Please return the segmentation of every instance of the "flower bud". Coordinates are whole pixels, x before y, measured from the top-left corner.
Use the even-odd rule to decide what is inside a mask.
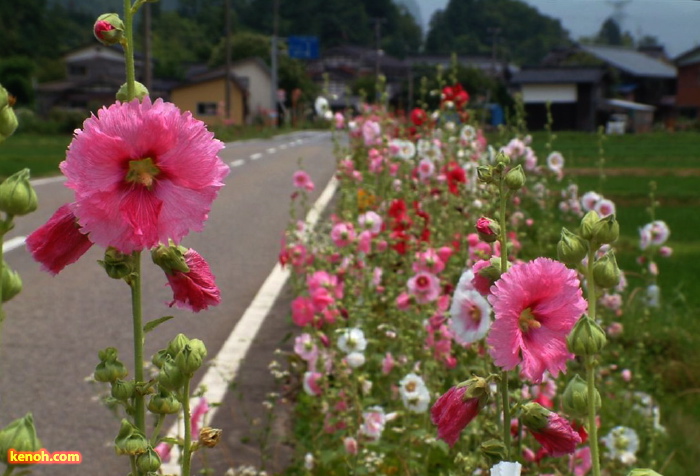
[[[10,215],[21,216],[32,212],[36,210],[38,205],[37,196],[29,181],[30,175],[30,170],[26,168],[7,178],[0,186],[0,210]]]
[[[10,101],[10,96],[7,90],[1,85],[0,86],[0,110],[8,106]]]
[[[171,391],[178,391],[183,385],[185,380],[182,373],[172,358],[168,357],[164,362],[161,368],[157,378],[159,386]]]
[[[588,415],[588,389],[587,384],[577,373],[572,380],[569,382],[563,394],[562,401],[564,410],[569,416],[581,418]],[[601,406],[601,399],[597,389],[594,389],[595,408],[597,412]]]
[[[149,447],[147,451],[139,455],[136,460],[136,465],[139,470],[144,473],[156,473],[161,465],[161,460],[159,455],[153,448]]]
[[[186,345],[190,343],[190,339],[185,336],[184,334],[180,333],[171,340],[168,345],[167,349],[167,353],[174,359],[177,355]]]
[[[192,339],[182,350],[176,357],[175,362],[179,370],[186,376],[190,377],[200,368],[207,353],[206,349],[200,339]]]
[[[31,412],[22,417],[12,422],[0,431],[0,461],[8,465],[8,452],[11,448],[18,452],[27,451],[37,451],[41,449],[42,445],[36,434],[32,413]]]
[[[607,244],[612,243],[618,239],[620,230],[619,229],[619,222],[615,219],[615,214],[612,214],[598,220],[599,221],[593,225],[592,232],[592,238],[596,243]]]
[[[126,381],[118,379],[112,383],[111,393],[112,397],[119,401],[126,401],[133,397],[135,389],[135,383],[132,381]]]
[[[567,338],[567,346],[570,352],[578,356],[584,356],[597,355],[605,345],[607,341],[604,330],[595,322],[587,316],[583,316],[577,322]]]
[[[18,121],[15,113],[13,108],[9,106],[0,109],[0,143],[6,139],[14,133],[18,126]]]
[[[117,455],[139,455],[147,452],[150,447],[148,439],[134,426],[127,419],[122,419],[120,429],[115,441],[115,447]]]
[[[500,234],[501,230],[500,225],[494,220],[486,217],[482,217],[477,220],[476,229],[480,239],[488,243],[495,242],[498,238]]]
[[[167,349],[161,349],[153,355],[152,359],[152,363],[158,368],[162,368],[163,363],[166,357],[170,357],[169,356]]]
[[[488,184],[493,182],[493,171],[491,166],[478,166],[477,169],[477,177],[480,182]]]
[[[580,263],[587,254],[588,248],[586,241],[577,235],[571,232],[567,228],[562,228],[561,237],[557,245],[557,251],[558,259],[565,264],[576,265]]]
[[[653,470],[646,468],[642,469],[638,468],[637,468],[630,471],[627,476],[662,476],[662,475]]]
[[[107,13],[99,16],[93,27],[94,37],[104,45],[112,45],[117,44],[123,39],[124,25],[118,14],[114,13]]]
[[[511,160],[509,156],[502,151],[499,151],[496,156],[496,163],[502,165],[506,166],[510,164]]]
[[[591,210],[586,213],[581,221],[580,230],[580,235],[583,239],[588,240],[592,240],[593,236],[593,228],[600,219],[598,214],[595,210]]]
[[[153,262],[160,267],[167,275],[173,275],[175,270],[184,273],[188,273],[190,270],[186,263],[184,255],[187,250],[186,248],[172,245],[168,246],[160,245],[152,251],[151,255]]]
[[[155,414],[175,414],[179,412],[181,408],[181,403],[177,400],[175,396],[163,388],[161,388],[159,393],[151,397],[147,407],[149,411]]]
[[[99,382],[113,382],[126,376],[128,372],[126,368],[122,362],[117,359],[117,349],[110,347],[99,352],[98,354],[101,361],[96,367],[94,374],[95,380]]]
[[[614,252],[610,249],[604,256],[594,263],[593,268],[593,277],[596,285],[605,288],[610,288],[619,284],[620,278],[620,271],[615,258]]]
[[[518,165],[507,172],[504,178],[505,183],[508,188],[514,191],[521,189],[526,181],[526,177],[522,165],[518,164]]]
[[[139,82],[135,80],[134,89],[134,97],[130,98],[128,94],[128,87],[126,82],[121,86],[116,94],[116,99],[122,102],[127,102],[135,98],[139,99],[141,102],[145,97],[149,96],[149,92],[146,86]]]
[[[113,279],[126,279],[136,271],[136,266],[135,256],[124,254],[112,247],[108,247],[105,251],[104,260],[98,260],[98,262],[105,270],[108,276]]]
[[[533,402],[529,402],[523,406],[523,412],[521,418],[522,423],[529,429],[536,431],[546,428],[549,423],[549,416],[552,412],[543,407],[537,403]]]
[[[481,452],[487,456],[496,459],[494,460],[502,461],[506,459],[506,455],[505,446],[503,442],[499,440],[494,439],[490,439],[482,443],[480,447]]]
[[[222,429],[216,429],[209,427],[205,427],[200,430],[199,435],[199,441],[202,445],[206,447],[211,448],[215,447],[219,442],[221,438],[222,433]]]
[[[21,292],[22,288],[22,281],[20,275],[15,271],[11,269],[7,263],[3,259],[2,280],[2,303],[7,302]]]

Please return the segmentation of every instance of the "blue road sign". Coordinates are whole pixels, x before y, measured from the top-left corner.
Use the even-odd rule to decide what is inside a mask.
[[[318,37],[312,36],[290,36],[287,38],[288,54],[290,58],[303,59],[317,59],[319,56],[319,41]]]

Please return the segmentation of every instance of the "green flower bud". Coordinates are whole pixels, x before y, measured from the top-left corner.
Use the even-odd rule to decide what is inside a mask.
[[[31,412],[22,417],[12,422],[0,431],[0,461],[7,465],[8,463],[8,452],[11,448],[18,452],[30,451],[33,452],[41,449],[42,445],[36,434],[32,413]]]
[[[161,460],[157,452],[153,448],[149,447],[147,451],[139,455],[136,460],[136,465],[138,469],[142,472],[147,473],[155,473],[160,468],[161,464]]]
[[[523,412],[521,418],[522,424],[534,431],[540,430],[548,426],[549,421],[548,417],[552,412],[534,402],[529,402],[523,406]]]
[[[179,412],[181,408],[181,403],[177,400],[173,394],[162,388],[158,394],[151,397],[148,404],[148,410],[155,414],[175,414]]]
[[[491,166],[478,166],[477,169],[477,177],[480,182],[489,184],[493,182],[493,170]]]
[[[185,381],[184,376],[172,358],[168,357],[164,362],[161,368],[157,378],[159,386],[171,391],[177,391],[182,387]]]
[[[12,107],[8,106],[0,109],[0,143],[6,139],[14,133],[18,126],[18,121],[15,113]]]
[[[506,166],[510,164],[512,162],[511,161],[510,157],[503,152],[499,151],[496,156],[496,160],[497,164]]]
[[[101,361],[96,367],[94,374],[95,380],[101,382],[113,382],[126,376],[128,372],[126,368],[122,362],[117,359],[117,349],[110,347],[103,350],[98,353]]]
[[[128,254],[130,255],[124,254],[112,247],[108,247],[105,251],[104,260],[98,262],[105,270],[108,276],[113,279],[125,279],[132,275],[136,270],[136,259],[134,255]]]
[[[7,178],[0,186],[0,210],[10,215],[21,216],[36,211],[38,204],[37,196],[29,181],[30,175],[30,170],[26,168]]]
[[[602,349],[606,345],[607,339],[604,330],[595,322],[587,316],[583,316],[578,321],[567,338],[567,346],[570,352],[578,356],[587,356],[599,354]]]
[[[10,101],[10,96],[7,90],[1,85],[0,86],[0,110],[8,106]]]
[[[619,268],[616,262],[615,256],[613,251],[609,250],[604,256],[594,263],[593,268],[593,277],[596,285],[605,288],[610,288],[615,286],[619,283],[621,275]]]
[[[586,214],[581,221],[580,230],[580,235],[583,239],[587,240],[591,240],[593,237],[593,228],[600,218],[597,212],[593,210],[589,210]]]
[[[479,399],[479,407],[483,407],[488,401],[490,395],[488,382],[483,378],[475,376],[457,385],[457,388],[467,387],[462,397],[463,401],[466,401],[475,398]]]
[[[558,259],[565,264],[576,265],[580,263],[586,255],[588,251],[588,246],[585,240],[565,228],[562,228],[561,237],[557,245],[557,251]]]
[[[172,339],[168,345],[167,349],[167,353],[174,359],[177,355],[186,345],[190,343],[190,339],[185,336],[184,334],[180,333],[176,337]]]
[[[612,243],[618,239],[620,230],[619,229],[619,222],[615,219],[615,214],[611,214],[601,219],[593,225],[592,232],[593,241],[603,244],[607,244]]]
[[[487,456],[496,460],[501,461],[506,460],[506,451],[504,443],[502,441],[494,439],[490,439],[482,443],[480,447],[481,452]]]
[[[98,41],[106,45],[112,45],[120,43],[123,37],[124,29],[124,24],[117,13],[105,13],[107,14],[100,15],[93,26],[93,32]]]
[[[126,401],[133,397],[135,389],[135,383],[132,381],[126,381],[118,379],[112,383],[111,393],[112,397],[119,401]]]
[[[147,452],[150,447],[148,439],[133,425],[127,419],[122,419],[120,429],[115,441],[115,447],[117,455],[139,455]]]
[[[201,366],[207,354],[206,349],[200,339],[193,339],[190,343],[186,345],[182,351],[176,357],[175,362],[179,370],[186,376],[191,377]],[[200,345],[192,345],[195,341],[199,341]]]
[[[662,476],[662,475],[653,470],[645,468],[646,469],[641,469],[637,468],[630,471],[627,476]]]
[[[134,91],[134,97],[142,101],[145,97],[149,96],[149,92],[145,85],[135,80]],[[127,83],[124,83],[119,89],[116,95],[116,99],[122,102],[127,102],[134,98],[129,98],[128,94]]]
[[[22,288],[22,281],[20,275],[15,271],[11,269],[7,263],[3,261],[2,280],[2,303],[7,302],[21,292]]]
[[[587,384],[577,373],[572,380],[568,384],[563,394],[562,401],[564,410],[569,416],[581,418],[588,415],[588,389]],[[594,389],[595,408],[597,412],[601,406],[601,399],[597,389]]]
[[[170,246],[160,245],[152,251],[151,255],[153,262],[160,267],[161,267],[166,274],[170,275],[174,274],[174,271],[179,271],[183,273],[189,272],[189,268],[186,263],[184,255],[187,250],[186,248],[172,245]]]
[[[521,189],[526,181],[526,177],[522,165],[518,164],[518,165],[507,172],[504,178],[505,183],[508,188],[514,191]]]
[[[170,357],[169,356],[167,349],[162,349],[152,356],[152,362],[158,369],[162,368],[163,363],[166,357]]]

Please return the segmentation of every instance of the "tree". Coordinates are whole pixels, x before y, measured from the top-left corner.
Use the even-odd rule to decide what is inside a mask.
[[[617,22],[612,17],[608,17],[602,24],[597,36],[597,43],[601,44],[617,46],[622,45],[622,32]]]

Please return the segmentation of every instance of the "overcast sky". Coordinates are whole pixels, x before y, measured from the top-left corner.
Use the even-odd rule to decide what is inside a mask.
[[[628,31],[636,37],[647,35],[655,36],[664,44],[669,55],[675,56],[700,44],[700,1],[692,0],[632,0],[624,9],[626,16],[623,23],[623,30]],[[604,20],[613,14],[613,9],[606,0],[524,0],[529,4],[538,9],[541,13],[561,20],[563,27],[569,31],[573,39],[596,34]],[[435,10],[446,6],[449,0],[417,0],[426,24]]]

